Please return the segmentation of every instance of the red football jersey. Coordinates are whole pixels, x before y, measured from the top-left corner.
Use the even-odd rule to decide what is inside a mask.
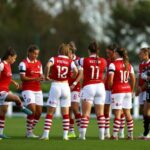
[[[60,55],[56,57],[52,57],[49,61],[50,61],[54,64],[53,65],[51,69],[50,78],[57,81],[64,81],[69,79],[72,66],[73,61],[66,56]]]
[[[108,76],[109,72],[108,69],[109,71],[109,66],[113,61],[109,58],[105,61],[107,61],[107,72],[105,80],[105,88],[106,90],[110,90],[109,86],[108,85]]]
[[[141,73],[143,73],[150,62],[150,60],[146,61],[148,62],[143,62],[139,64],[139,79],[138,84],[141,88],[145,82],[146,81],[141,78]],[[147,90],[145,89],[141,90],[143,91]]]
[[[103,58],[98,58],[94,55],[90,55],[92,56],[82,59],[83,62],[82,63],[80,58],[79,65],[81,62],[81,66],[83,66],[83,86],[90,84],[94,84],[104,82],[103,77],[104,71],[106,67],[106,60]]]
[[[81,88],[80,82],[76,83],[78,84],[70,91],[75,91],[79,92]],[[69,80],[69,85],[70,87],[75,80],[76,82],[76,80],[78,76],[78,74],[76,78],[71,78],[70,76],[68,82]],[[74,62],[79,60],[80,58],[81,57],[75,56],[73,60]],[[72,72],[71,70],[71,74],[72,76]]]
[[[12,73],[10,64],[6,63],[8,62],[2,61],[4,62],[0,62],[0,67],[1,65],[0,70],[1,74],[0,79],[0,91],[4,91],[8,92],[9,90],[9,86],[11,82],[12,78]]]
[[[109,69],[109,73],[114,72],[114,76],[112,88],[112,93],[126,93],[131,92],[131,88],[129,83],[128,81],[129,77],[129,73],[134,73],[133,68],[130,64],[129,67],[128,71],[127,69],[126,71],[125,66],[123,60],[124,59],[118,59],[116,60],[112,63],[110,64]]]
[[[27,58],[28,59],[25,59],[20,63],[19,68],[20,74],[24,74],[28,77],[34,78],[41,77],[42,71],[42,66],[41,62],[37,60],[34,62],[29,62],[31,61]],[[22,90],[40,91],[41,91],[41,85],[40,81],[23,81],[22,84]]]

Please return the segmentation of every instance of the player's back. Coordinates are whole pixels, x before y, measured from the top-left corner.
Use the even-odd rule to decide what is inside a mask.
[[[104,58],[90,57],[86,57],[88,58],[84,58],[83,66],[84,74],[84,80],[83,85],[91,84],[95,84],[98,83],[103,82],[103,74],[106,66],[106,62]]]
[[[115,67],[114,77],[112,89],[112,93],[122,93],[131,92],[131,88],[129,82],[128,83],[129,78],[129,74],[131,73],[133,68],[132,67],[129,63],[128,69],[125,68],[125,65],[123,60],[121,58],[119,61],[119,59],[113,62],[113,63]]]
[[[61,55],[62,56],[53,57],[51,58],[53,62],[52,70],[51,71],[50,78],[57,81],[63,81],[68,80],[70,75],[71,67],[72,60],[65,56]]]

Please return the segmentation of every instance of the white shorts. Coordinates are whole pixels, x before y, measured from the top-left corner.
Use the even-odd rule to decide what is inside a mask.
[[[0,105],[8,105],[9,103],[10,102],[5,102],[6,97],[7,97],[10,92],[2,91],[0,93]]]
[[[106,90],[106,93],[105,104],[111,104],[111,91]]]
[[[140,93],[138,97],[139,103],[139,105],[143,105],[146,100],[146,91],[144,91]]]
[[[26,106],[28,106],[30,104],[35,104],[41,106],[43,106],[43,96],[42,91],[38,91],[24,90],[26,91],[22,91],[22,96]]]
[[[80,103],[80,92],[74,91],[72,92],[71,93],[71,102],[75,102]]]
[[[103,83],[99,83],[97,84],[92,84],[84,86],[81,92],[81,99],[86,101],[90,101],[88,102],[101,105],[104,105],[105,101],[106,91],[105,93],[105,88]]]
[[[112,109],[120,109],[124,108],[125,109],[131,109],[132,107],[132,94],[130,93],[115,93],[117,94],[112,94],[111,97],[111,103]]]
[[[51,85],[51,86],[48,99],[47,104],[47,106],[56,107],[59,103],[61,107],[70,107],[71,105],[71,95],[70,88],[68,83],[60,82],[53,82]]]

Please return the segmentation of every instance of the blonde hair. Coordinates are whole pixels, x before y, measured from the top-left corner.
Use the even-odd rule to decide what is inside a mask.
[[[62,43],[59,47],[58,52],[59,55],[62,55],[69,56],[69,52],[72,50],[70,50],[70,46],[71,45]]]

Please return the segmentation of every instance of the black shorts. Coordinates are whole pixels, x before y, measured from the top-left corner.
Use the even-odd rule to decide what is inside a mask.
[[[150,103],[150,89],[147,89],[146,94],[146,102]]]

